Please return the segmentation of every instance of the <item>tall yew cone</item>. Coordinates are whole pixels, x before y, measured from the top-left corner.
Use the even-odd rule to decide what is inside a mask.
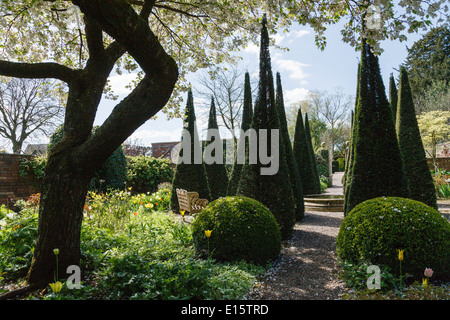
[[[277,73],[276,82],[276,103],[280,124],[280,141],[282,141],[282,147],[285,151],[286,161],[289,171],[289,175],[293,192],[295,203],[296,220],[299,221],[303,219],[305,210],[304,203],[302,183],[298,169],[297,163],[294,157],[292,146],[289,135],[288,131],[287,122],[284,103],[283,92],[280,75],[281,74]]]
[[[228,183],[228,177],[224,163],[224,157],[222,153],[221,159],[216,159],[218,160],[210,164],[205,161],[205,167],[209,186],[211,194],[211,200],[217,199],[221,197],[225,197],[226,195]],[[216,157],[215,153],[219,146],[223,153],[223,145],[218,128],[217,120],[215,103],[212,97],[209,116],[208,127],[207,140],[205,144],[205,149],[204,154],[208,154],[208,146],[210,147],[217,146],[217,148],[212,148],[211,153],[212,157]],[[211,130],[216,130],[216,135],[211,132]],[[215,141],[216,138],[219,141]]]
[[[407,187],[400,151],[398,146],[396,134],[389,103],[387,99],[379,68],[378,59],[371,51],[369,45],[363,40],[362,46],[358,103],[354,120],[353,153],[353,162],[351,175],[346,192],[346,200],[345,215],[349,212],[358,204],[366,200],[382,196],[408,197],[409,193]]]
[[[407,179],[410,198],[424,203],[432,207],[437,208],[437,202],[435,189],[433,181],[426,157],[416,117],[412,95],[407,72],[405,68],[401,66],[400,73],[396,122],[396,128],[399,146],[402,156],[405,173]]]
[[[297,117],[294,137],[293,152],[301,179],[303,191],[303,195],[311,195],[316,193],[315,179],[312,158],[308,144],[301,109],[299,109]]]
[[[312,163],[312,172],[314,179],[314,194],[319,194],[321,193],[320,182],[317,165],[317,159],[312,143],[312,138],[310,130],[309,122],[307,113],[306,115],[305,113],[305,133],[311,159]]]
[[[392,73],[390,74],[389,85],[389,101],[393,118],[394,123],[396,123],[397,110],[398,98],[398,93],[394,78]]]
[[[260,53],[260,66],[258,92],[252,122],[252,129],[255,129],[257,141],[250,138],[250,145],[257,144],[258,154],[257,164],[250,164],[247,160],[242,168],[241,176],[238,187],[237,194],[255,199],[268,207],[268,208],[274,216],[279,226],[282,238],[285,239],[291,234],[295,223],[295,206],[294,199],[284,152],[282,145],[281,134],[278,141],[272,141],[272,133],[279,133],[280,126],[275,101],[275,97],[269,49],[269,38],[266,26],[266,19],[264,16],[262,25]],[[274,159],[269,165],[261,163],[261,143],[266,144],[267,155],[272,156],[278,151],[278,159]],[[278,169],[273,175],[263,171],[274,165],[276,160],[278,160]],[[260,140],[263,130],[267,130],[267,139]],[[272,143],[273,142],[276,149],[272,149]]]
[[[201,147],[196,126],[196,119],[192,92],[191,89],[188,93],[188,97],[185,114],[184,125],[184,133],[181,140],[181,146],[179,156],[180,157],[177,163],[172,184],[171,203],[171,207],[174,212],[178,212],[179,210],[178,200],[176,190],[178,188],[184,189],[191,192],[197,192],[200,198],[205,198],[211,201],[211,196],[206,173],[205,166],[202,160],[202,154]],[[181,161],[181,159],[185,160],[187,161]]]
[[[243,109],[241,125],[241,132],[247,131],[251,126],[253,113],[252,100],[252,94],[251,90],[250,77],[248,72],[245,73],[244,88],[244,94]],[[227,195],[236,195],[237,189],[239,182],[243,163],[237,163],[237,157],[235,157],[235,160],[229,181],[227,191]],[[242,145],[247,155],[248,151],[248,137],[241,136],[240,139],[245,139]]]

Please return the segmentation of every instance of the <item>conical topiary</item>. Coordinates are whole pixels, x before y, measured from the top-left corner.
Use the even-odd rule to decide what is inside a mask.
[[[305,133],[311,158],[312,163],[312,167],[314,179],[314,194],[319,194],[321,193],[320,182],[317,165],[317,157],[314,151],[314,149],[312,145],[312,140],[309,123],[308,116],[306,112],[305,117]]]
[[[209,116],[208,129],[204,152],[204,158],[206,173],[211,194],[211,201],[226,196],[228,181],[228,177],[224,163],[223,149],[223,145],[218,128],[214,98],[212,98]],[[205,159],[205,157],[210,155],[212,156],[213,163],[208,163],[208,159]],[[216,155],[217,149],[222,151],[220,155]]]
[[[246,196],[254,199],[267,206],[275,218],[279,226],[282,238],[285,239],[291,234],[295,221],[294,199],[287,166],[284,153],[284,148],[281,147],[280,140],[276,141],[272,141],[272,133],[276,134],[280,127],[275,102],[273,79],[271,67],[269,48],[269,38],[266,26],[266,18],[264,17],[262,25],[260,53],[260,67],[258,93],[255,105],[251,128],[255,130],[258,140],[255,141],[250,138],[250,144],[257,143],[258,155],[257,164],[251,164],[247,161],[243,166],[237,192],[238,195]],[[272,159],[271,166],[276,165],[274,161],[278,160],[278,170],[273,174],[269,174],[265,171],[275,169],[262,163],[260,151],[261,143],[267,143],[267,154],[273,156],[278,151],[279,159]],[[267,131],[267,141],[262,141],[261,136],[266,129]],[[272,149],[272,142],[275,142],[273,147],[277,149]]]
[[[354,120],[353,147],[353,161],[349,183],[346,189],[345,215],[358,204],[366,200],[382,196],[408,197],[408,193],[403,166],[389,104],[387,100],[378,62],[378,58],[372,53],[368,44],[363,40],[361,59],[358,103]]]
[[[394,78],[392,73],[390,74],[389,85],[389,102],[391,109],[392,114],[394,123],[396,123],[397,108],[398,100],[398,93]]]
[[[299,108],[297,117],[294,137],[293,152],[296,162],[301,180],[304,195],[310,195],[315,194],[316,189],[315,184],[315,176],[314,178],[312,159],[308,145],[306,133],[305,132],[303,119],[301,109]]]
[[[241,125],[241,132],[246,132],[251,126],[252,118],[253,114],[252,99],[252,94],[251,90],[250,77],[248,72],[245,73],[244,88],[244,96],[242,116]],[[229,181],[227,191],[227,195],[236,195],[237,189],[239,182],[240,177],[243,164],[241,163],[237,163],[237,157],[235,157],[235,160]],[[246,150],[245,152],[248,153],[248,138],[240,136],[240,139],[245,139],[242,144]]]
[[[277,73],[276,84],[276,103],[280,124],[280,140],[285,151],[286,160],[289,171],[289,175],[293,192],[295,203],[296,220],[300,221],[303,219],[305,210],[304,203],[302,183],[298,169],[297,163],[294,157],[292,146],[289,135],[288,131],[287,122],[284,104],[283,92],[281,82],[281,78],[279,73]]]
[[[429,167],[427,161],[416,117],[412,95],[407,72],[405,68],[401,66],[399,84],[396,128],[399,146],[402,155],[403,163],[408,184],[409,193],[409,198],[422,202],[437,209],[436,194],[435,188]]]
[[[189,90],[185,114],[183,134],[181,140],[181,144],[178,161],[176,167],[172,184],[171,203],[171,208],[174,212],[178,212],[179,210],[178,200],[176,190],[178,188],[184,189],[191,192],[197,192],[200,198],[211,200],[211,196],[204,164],[202,158],[202,152],[197,130],[196,125],[196,121],[193,98],[192,91]]]

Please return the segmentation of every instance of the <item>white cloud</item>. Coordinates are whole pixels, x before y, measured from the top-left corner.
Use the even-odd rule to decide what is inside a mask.
[[[311,32],[311,30],[307,30],[303,29],[304,30],[291,31],[290,30],[289,35],[293,35],[294,37],[299,38],[310,34]]]
[[[305,88],[296,88],[292,90],[284,90],[283,96],[285,103],[286,106],[302,100],[305,100],[309,92],[309,90]]]
[[[275,59],[274,62],[277,67],[280,71],[286,71],[288,74],[289,78],[300,81],[301,84],[305,84],[308,82],[304,79],[309,76],[303,69],[306,67],[310,66],[310,65],[302,63],[298,61],[285,59]]]

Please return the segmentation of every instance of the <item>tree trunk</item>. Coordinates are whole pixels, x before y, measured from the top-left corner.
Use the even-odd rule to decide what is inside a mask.
[[[78,265],[80,260],[80,239],[83,209],[91,176],[88,170],[79,167],[71,161],[73,151],[69,150],[50,157],[46,170],[46,175],[44,179],[41,192],[42,196],[39,217],[38,228],[39,232],[31,267],[28,274],[28,282],[32,284],[54,282],[56,274],[56,257],[52,250],[59,248],[57,278],[66,278],[67,267],[71,265]]]

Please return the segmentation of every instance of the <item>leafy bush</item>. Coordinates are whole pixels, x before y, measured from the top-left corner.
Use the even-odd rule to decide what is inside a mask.
[[[398,249],[405,250],[405,257],[402,263],[402,271],[414,275],[421,275],[426,267],[431,268],[435,271],[436,276],[443,275],[450,270],[450,223],[436,210],[420,202],[410,199],[391,197],[381,197],[368,200],[356,206],[343,220],[337,239],[337,254],[342,261],[346,260],[353,263],[366,262],[377,265],[385,265],[389,267],[395,272],[399,271]]]
[[[210,252],[213,257],[219,260],[232,261],[237,261],[242,260],[259,264],[264,265],[269,261],[279,255],[281,247],[281,235],[276,220],[268,209],[264,205],[253,199],[245,197],[224,197],[216,200],[212,202],[203,210],[199,214],[193,223],[193,237],[196,250],[201,253]],[[210,237],[206,237],[205,230],[212,230]]]
[[[37,236],[37,223],[38,217],[34,210],[23,210],[21,213],[7,212],[4,218],[0,219],[0,275],[8,279],[23,276],[31,265],[31,260],[35,243]]]
[[[128,163],[127,176],[128,174],[128,185],[132,187],[134,191],[139,193],[156,192],[159,184],[165,182],[172,182],[173,176],[173,169],[169,160],[165,159],[151,157],[147,157],[140,155],[142,156],[131,157],[127,157]]]
[[[127,162],[122,148],[120,145],[95,173],[91,181],[89,189],[99,192],[105,192],[109,189],[116,189],[121,190],[125,189],[125,185],[127,180]],[[53,146],[63,138],[63,125],[60,125],[50,137],[50,141],[47,147],[48,153]],[[93,134],[98,127],[98,126],[91,129]]]
[[[28,175],[34,176],[34,177],[39,185],[42,181],[45,173],[45,169],[47,162],[47,157],[45,156],[33,156],[35,157],[21,159],[19,171],[19,176],[24,177]]]

